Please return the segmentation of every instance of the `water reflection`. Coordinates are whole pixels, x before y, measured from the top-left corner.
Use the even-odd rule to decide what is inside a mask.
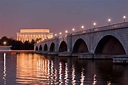
[[[18,54],[17,57],[17,76],[16,74],[17,78],[17,83],[20,84],[49,84],[47,83],[48,77],[48,60],[42,57],[40,56],[42,55],[30,54]]]
[[[76,58],[67,57],[49,56],[45,56],[36,54],[24,53],[16,54],[0,53],[0,85],[127,85],[128,81],[127,82],[128,76],[128,66],[117,65],[113,65],[111,60],[94,60],[96,61],[88,60],[79,60]]]
[[[6,53],[4,53],[4,68],[3,75],[4,85],[6,85]]]

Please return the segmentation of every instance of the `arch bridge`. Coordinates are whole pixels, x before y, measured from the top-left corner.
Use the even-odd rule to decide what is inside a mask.
[[[70,33],[66,36],[62,37],[63,36],[57,37],[55,37],[51,39],[45,40],[40,43],[35,44],[34,47],[36,52],[38,52],[50,54],[57,54],[61,56],[78,56],[82,57],[84,56],[88,57],[88,55],[92,55],[92,56],[88,58],[100,58],[96,56],[99,55],[101,55],[101,57],[102,58],[111,58],[111,56],[113,55],[122,55],[127,56],[128,54],[128,22],[122,22],[124,23],[119,23],[106,26],[92,28],[92,29],[85,30],[77,32]],[[102,56],[102,55],[106,55],[104,56]]]

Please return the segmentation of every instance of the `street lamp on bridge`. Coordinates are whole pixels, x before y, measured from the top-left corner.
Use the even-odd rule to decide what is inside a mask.
[[[65,31],[66,35],[68,32],[66,29]]]
[[[125,23],[126,16],[123,16],[123,19]]]
[[[66,29],[65,31],[66,35],[64,36],[67,36],[68,31]]]
[[[75,28],[72,28],[73,33],[75,30]]]
[[[93,23],[94,29],[96,26],[96,22]]]
[[[57,35],[58,34],[55,34],[55,38]]]
[[[108,24],[110,25],[111,21],[110,17],[108,20]]]
[[[81,27],[83,32],[84,26],[83,24]]]
[[[62,32],[58,33],[61,35],[62,35]]]

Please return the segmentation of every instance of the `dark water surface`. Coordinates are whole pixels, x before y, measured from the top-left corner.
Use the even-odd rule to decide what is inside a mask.
[[[6,53],[0,53],[0,85],[128,85],[128,66],[126,65],[113,65],[111,60],[94,60],[96,61],[88,60],[78,60],[77,58],[73,58],[53,56],[46,56],[37,54],[23,53],[18,54]]]

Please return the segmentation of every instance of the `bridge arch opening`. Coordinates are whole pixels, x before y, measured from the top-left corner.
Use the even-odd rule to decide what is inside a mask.
[[[46,43],[44,46],[44,51],[48,51],[48,47]]]
[[[73,49],[73,53],[83,53],[88,52],[87,44],[85,43],[83,39],[81,39],[81,38],[77,40],[74,45]]]
[[[36,46],[35,50],[38,51],[38,46]]]
[[[59,52],[62,52],[67,51],[67,45],[65,41],[62,41],[59,48]]]
[[[39,49],[39,51],[42,51],[42,46],[40,44]]]
[[[55,44],[52,42],[50,46],[50,51],[53,52],[55,51]]]
[[[112,55],[117,55],[126,54],[126,53],[122,45],[118,39],[113,36],[110,35],[106,35],[108,36],[103,37],[98,44],[95,51],[95,54],[99,54]]]

